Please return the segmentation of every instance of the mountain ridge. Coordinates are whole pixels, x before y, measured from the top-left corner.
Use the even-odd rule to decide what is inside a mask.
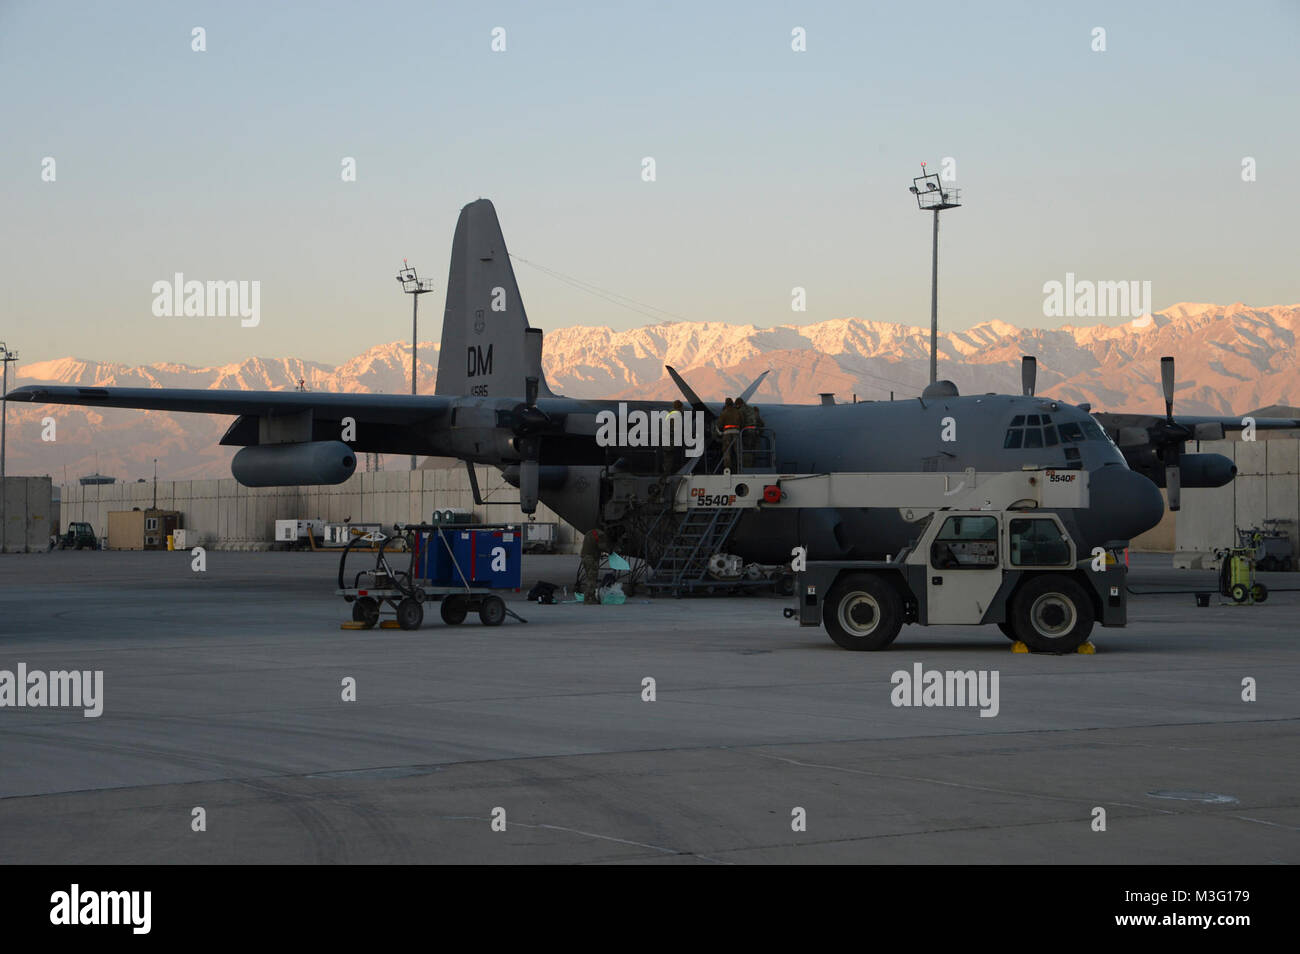
[[[1181,302],[1153,314],[1119,324],[1068,325],[1049,329],[1022,328],[997,318],[939,336],[939,376],[955,381],[962,393],[1019,392],[1021,354],[1035,354],[1039,364],[1038,393],[1101,410],[1163,413],[1158,358],[1167,353],[1178,358],[1177,413],[1232,414],[1266,406],[1300,404],[1300,366],[1295,345],[1300,332],[1300,304],[1265,306]],[[875,319],[844,317],[764,328],[715,322],[667,321],[619,331],[600,326],[572,326],[547,332],[543,367],[553,390],[572,397],[670,400],[681,396],[663,367],[672,364],[702,397],[712,400],[738,393],[765,369],[772,369],[753,399],[760,403],[817,403],[821,392],[835,392],[838,400],[884,400],[916,396],[928,379],[929,328]],[[113,409],[59,407],[56,415],[38,406],[16,405],[10,409],[9,472],[53,473],[67,466],[73,476],[94,471],[135,476],[151,471],[153,456],[171,479],[226,476],[233,449],[216,445],[230,419]],[[208,368],[168,361],[136,366],[64,356],[20,365],[13,386],[44,383],[87,386],[293,389],[301,378],[308,390],[405,393],[409,390],[410,352],[407,342],[380,343],[336,366],[296,357],[254,357]],[[419,391],[431,394],[436,381],[436,343],[420,343]],[[42,419],[54,416],[59,439],[41,441]]]

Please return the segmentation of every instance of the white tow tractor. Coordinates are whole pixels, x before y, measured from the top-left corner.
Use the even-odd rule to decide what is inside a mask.
[[[1111,552],[1080,554],[1057,510],[1085,509],[1089,504],[1087,471],[1042,469],[980,474],[970,469],[953,473],[846,473],[803,475],[725,474],[686,478],[678,488],[674,508],[897,508],[903,519],[917,524],[916,540],[889,560],[806,561],[794,553],[797,605],[784,613],[806,627],[824,624],[835,643],[849,650],[880,650],[890,645],[905,623],[959,625],[996,624],[1006,636],[1040,652],[1072,653],[1086,642],[1095,623],[1112,628],[1126,625],[1126,568]]]

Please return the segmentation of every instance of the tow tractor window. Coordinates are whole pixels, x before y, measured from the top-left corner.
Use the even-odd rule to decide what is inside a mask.
[[[1067,539],[1053,520],[1042,518],[1018,518],[1010,521],[1008,531],[1010,561],[1013,566],[1068,566],[1071,558]]]
[[[985,569],[998,566],[998,520],[991,516],[950,516],[945,521],[931,546],[931,566],[937,569]]]

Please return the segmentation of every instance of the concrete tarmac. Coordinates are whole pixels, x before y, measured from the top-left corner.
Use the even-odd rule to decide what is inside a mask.
[[[1132,596],[1127,629],[1095,629],[1096,655],[1016,655],[995,627],[906,627],[892,648],[879,654],[840,651],[824,633],[783,619],[777,597],[632,600],[621,606],[533,605],[510,595],[527,624],[443,626],[431,605],[422,631],[341,631],[349,607],[333,594],[337,557],[310,553],[208,553],[205,573],[193,573],[185,553],[59,552],[0,557],[0,670],[103,670],[103,713],[94,719],[73,708],[0,708],[0,862],[17,863],[487,862],[492,863],[1296,863],[1300,858],[1300,704],[1299,593],[1276,592],[1261,606],[1196,608],[1191,592]],[[977,707],[894,707],[891,673],[924,669],[998,671],[997,717],[981,717]],[[1213,574],[1169,569],[1168,556],[1136,556],[1130,582],[1137,591],[1213,589]],[[577,557],[535,557],[526,564],[529,579],[572,580]],[[1300,574],[1263,574],[1270,587],[1300,587]],[[1256,680],[1256,701],[1242,701],[1244,679]],[[347,678],[356,680],[356,701],[342,699]],[[655,701],[642,701],[645,679],[654,679]],[[1097,808],[1105,810],[1105,831],[1094,831]],[[200,807],[207,830],[192,831]]]

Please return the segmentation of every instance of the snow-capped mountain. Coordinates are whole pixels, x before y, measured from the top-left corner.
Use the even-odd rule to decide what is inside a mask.
[[[955,381],[963,393],[1019,392],[1020,356],[1031,353],[1039,358],[1038,392],[1074,403],[1090,402],[1095,410],[1162,412],[1158,358],[1169,353],[1178,359],[1177,412],[1231,414],[1271,405],[1300,403],[1300,374],[1296,345],[1300,305],[1263,307],[1183,303],[1125,324],[1026,329],[999,320],[940,335],[939,376]],[[600,327],[571,327],[547,332],[544,367],[552,389],[572,397],[673,398],[681,396],[663,368],[671,364],[707,399],[738,393],[766,368],[772,371],[754,399],[759,402],[816,403],[820,392],[835,392],[840,401],[914,396],[928,380],[928,328],[854,318],[766,328],[708,322],[665,323],[620,332]],[[232,449],[216,445],[231,419],[123,410],[15,405],[9,409],[8,472],[77,476],[95,471],[132,479],[152,474],[152,458],[159,458],[159,475],[171,479],[227,476]],[[394,342],[378,345],[336,367],[297,358],[257,358],[217,367],[158,364],[136,367],[64,357],[20,366],[13,386],[39,383],[139,387],[291,389],[302,380],[310,391],[409,391],[409,344]],[[420,393],[431,393],[435,383],[436,345],[421,343]],[[43,418],[56,420],[57,441],[41,441]]]

